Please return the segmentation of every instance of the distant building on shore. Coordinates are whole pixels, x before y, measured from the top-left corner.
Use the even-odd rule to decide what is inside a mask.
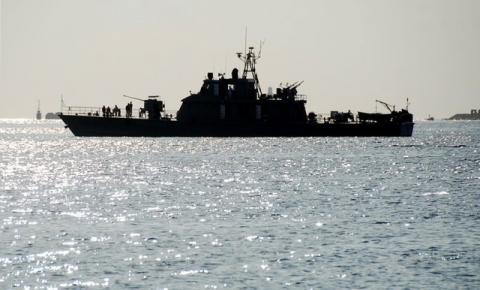
[[[469,115],[468,113],[462,114],[456,114],[449,118],[449,120],[480,120],[480,109],[476,110],[477,109],[472,109]]]

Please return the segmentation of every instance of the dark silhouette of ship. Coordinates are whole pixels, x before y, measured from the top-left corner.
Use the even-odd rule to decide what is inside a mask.
[[[470,114],[456,114],[449,118],[448,120],[480,120],[480,109],[476,110],[477,109],[471,109]]]
[[[267,94],[262,92],[255,67],[260,55],[255,53],[252,46],[247,52],[237,54],[244,64],[242,76],[235,67],[228,79],[222,73],[215,79],[213,73],[208,73],[198,93],[192,93],[182,100],[182,104],[178,112],[170,114],[166,112],[164,102],[156,96],[151,96],[144,100],[132,98],[143,101],[143,108],[138,109],[138,114],[133,114],[131,102],[125,109],[125,114],[116,106],[113,110],[109,107],[98,108],[70,107],[59,115],[75,136],[137,136],[154,137],[173,136],[196,137],[204,136],[217,137],[239,137],[284,136],[289,137],[312,136],[411,136],[414,127],[413,116],[408,111],[408,99],[406,109],[397,111],[389,105],[380,101],[390,112],[385,114],[359,112],[355,117],[351,111],[345,112],[332,111],[329,116],[320,116],[312,112],[307,115],[305,107],[305,96],[298,94],[297,89],[304,81],[282,86],[273,91],[269,89]]]

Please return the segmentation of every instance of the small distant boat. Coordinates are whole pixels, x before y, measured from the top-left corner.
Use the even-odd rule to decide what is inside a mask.
[[[429,115],[426,119],[428,121],[434,121],[434,117]]]
[[[49,120],[60,119],[59,114],[61,114],[61,112],[55,112],[57,113],[49,112],[45,115],[45,119]]]
[[[41,120],[42,116],[42,114],[40,110],[40,101],[38,101],[38,106],[36,114],[36,118],[37,120]]]
[[[466,113],[455,114],[455,115],[449,118],[448,120],[480,120],[480,109],[471,109],[470,114]]]

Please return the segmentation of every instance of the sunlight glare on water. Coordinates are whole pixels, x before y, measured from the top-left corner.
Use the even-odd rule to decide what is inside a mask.
[[[362,288],[477,288],[480,284],[479,204],[480,184],[480,122],[419,122],[412,138],[77,138],[65,129],[60,121],[5,120],[0,121],[0,288],[142,288],[195,289]]]

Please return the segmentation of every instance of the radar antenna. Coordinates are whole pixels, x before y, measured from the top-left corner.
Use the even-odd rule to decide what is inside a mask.
[[[257,90],[257,94],[259,97],[262,93],[261,88],[259,82],[258,75],[256,72],[256,63],[257,61],[260,57],[260,55],[257,56],[254,51],[254,47],[249,47],[248,53],[247,51],[244,55],[240,52],[237,53],[238,58],[244,63],[244,68],[242,77],[245,79],[248,75],[248,73],[251,73],[255,82],[255,85]]]

